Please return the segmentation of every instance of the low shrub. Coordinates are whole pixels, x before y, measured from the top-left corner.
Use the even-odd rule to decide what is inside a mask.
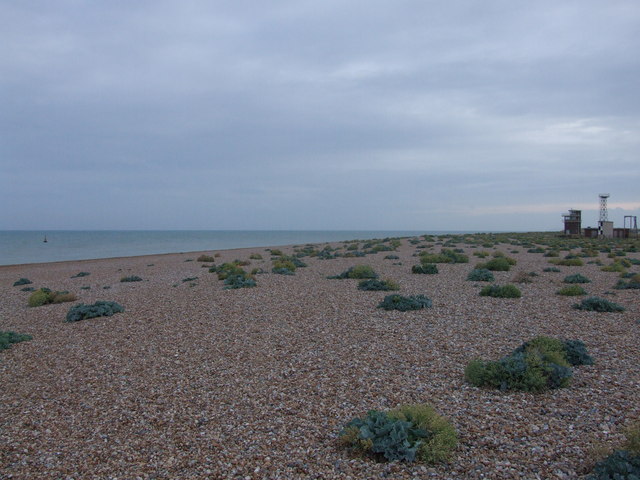
[[[588,354],[583,342],[576,340],[562,340],[541,336],[519,346],[510,354],[497,361],[486,361],[479,359],[472,360],[465,369],[465,379],[473,385],[480,387],[487,386],[505,391],[510,390],[519,390],[536,392],[568,386],[572,373],[570,366],[587,365],[593,364],[593,360]]]
[[[11,344],[18,343],[24,341],[28,341],[32,339],[32,336],[24,334],[20,334],[10,331],[0,331],[0,351],[6,349],[10,348]]]
[[[403,311],[416,310],[432,307],[432,301],[424,295],[414,295],[407,297],[396,294],[386,296],[377,308],[382,308],[386,310],[396,310]]]
[[[569,275],[564,278],[563,282],[566,283],[574,284],[585,283],[589,283],[592,281],[591,280],[584,276],[580,274],[572,274],[574,275]]]
[[[261,254],[257,253],[253,253],[248,257],[252,260],[262,260],[263,258]]]
[[[26,278],[21,278],[12,284],[14,285],[12,286],[18,286],[32,284],[33,282]]]
[[[562,271],[556,267],[548,267],[543,269],[543,272],[553,272],[557,273]]]
[[[389,260],[398,260],[399,258],[399,256],[395,255],[387,255],[383,258]]]
[[[558,291],[557,292],[558,295],[567,296],[575,296],[586,295],[587,293],[584,289],[584,288],[579,285],[571,285],[562,288]]]
[[[271,255],[274,256],[282,256],[283,254],[283,252],[281,250],[277,249],[271,249],[270,252]]]
[[[553,258],[548,262],[555,265],[566,266],[583,266],[584,262],[579,258],[569,258],[561,259],[557,258]]]
[[[427,253],[423,253],[420,255],[422,264],[443,263],[468,263],[469,259],[468,256],[456,251],[449,249],[445,249],[443,248],[439,254]]]
[[[620,449],[616,450],[595,465],[591,475],[587,477],[587,480],[610,480],[633,479],[640,478],[640,422],[637,422],[625,430],[625,441]]]
[[[622,312],[626,309],[623,306],[600,297],[590,297],[585,299],[579,304],[575,304],[574,307],[576,309],[588,311],[603,312]]]
[[[437,265],[433,264],[420,264],[418,265],[414,265],[412,268],[412,273],[417,274],[438,274],[438,270]]]
[[[272,271],[273,273],[280,274],[293,275],[296,269],[295,263],[289,259],[281,258],[274,261]]]
[[[241,275],[231,275],[225,278],[224,282],[224,289],[232,289],[247,288],[256,287],[257,284],[253,276],[246,274]]]
[[[237,275],[242,275],[246,273],[236,262],[226,262],[219,266],[212,266],[208,272],[217,273],[218,280],[225,280],[228,276]]]
[[[198,262],[215,262],[215,257],[211,255],[210,255],[202,254],[204,255],[200,255],[197,259]]]
[[[487,262],[478,264],[476,265],[476,269],[486,269],[492,271],[509,271],[512,265],[507,258],[503,257],[497,257],[492,259]]]
[[[339,434],[339,442],[348,448],[362,454],[369,455],[378,460],[412,462],[416,460],[428,463],[434,463],[446,461],[457,444],[457,434],[451,423],[440,415],[430,406],[425,404],[403,406],[389,412],[385,412],[373,410],[368,412],[365,417],[354,419],[348,423]]]
[[[636,274],[632,277],[631,277],[629,281],[627,282],[621,279],[618,281],[614,287],[616,289],[640,289],[640,274]]]
[[[187,278],[183,278],[182,281],[184,283],[188,282],[192,282],[198,279],[198,277],[185,277]]]
[[[329,277],[327,278],[336,279],[365,279],[369,278],[374,279],[379,277],[370,266],[366,265],[356,265],[358,266],[351,267],[347,270],[338,275]]]
[[[623,263],[616,261],[609,265],[602,267],[600,270],[604,272],[615,272],[622,273],[626,272],[626,269]]]
[[[36,307],[48,304],[56,304],[74,301],[76,300],[76,296],[66,291],[52,291],[47,288],[41,288],[41,289],[34,291],[30,296],[28,300],[28,305],[31,307]]]
[[[121,278],[120,281],[121,282],[136,282],[143,281],[143,279],[141,277],[137,276],[133,275],[135,276],[126,276]]]
[[[117,303],[112,301],[98,301],[91,305],[79,304],[70,309],[66,317],[66,322],[74,322],[87,319],[107,316],[108,317],[113,315],[116,313],[124,312],[124,307]]]
[[[27,292],[31,292],[35,291],[35,288],[34,287],[25,287],[19,290]]]
[[[79,278],[88,276],[91,274],[88,272],[84,272],[84,271],[82,272],[77,273],[79,274],[74,275],[71,277],[69,278]]]
[[[488,296],[498,298],[521,298],[521,292],[515,285],[509,284],[501,286],[495,284],[483,287],[480,292],[480,296]]]
[[[493,273],[489,270],[485,268],[476,268],[470,272],[467,277],[467,280],[474,281],[494,281],[494,277]]]
[[[519,271],[513,278],[512,281],[516,283],[526,284],[530,283],[534,282],[533,281],[532,277],[536,276],[535,272],[530,272],[528,273],[523,271]]]
[[[385,280],[370,279],[366,279],[360,281],[358,285],[358,290],[369,291],[395,291],[400,289],[399,285],[395,282],[389,279]]]

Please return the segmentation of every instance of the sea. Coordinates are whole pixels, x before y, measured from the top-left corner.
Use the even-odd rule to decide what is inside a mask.
[[[152,254],[177,253],[255,247],[293,245],[353,240],[365,240],[392,237],[412,237],[425,234],[470,233],[474,232],[357,230],[300,231],[294,230],[228,230],[220,231],[186,230],[164,231],[123,231],[119,230],[91,231],[36,231],[32,230],[26,231],[0,231],[0,265],[8,265],[147,255]]]

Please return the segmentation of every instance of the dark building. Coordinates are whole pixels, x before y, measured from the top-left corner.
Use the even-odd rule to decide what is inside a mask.
[[[568,214],[563,214],[564,222],[564,231],[565,235],[574,235],[581,236],[581,210],[576,210],[570,209]]]

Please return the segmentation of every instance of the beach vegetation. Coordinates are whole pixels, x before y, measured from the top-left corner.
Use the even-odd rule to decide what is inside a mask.
[[[244,273],[245,274],[236,274],[227,276],[224,280],[224,289],[230,289],[249,288],[256,287],[257,284],[254,277],[252,275]]]
[[[67,314],[66,319],[67,322],[74,322],[82,320],[100,317],[108,317],[118,313],[124,312],[124,307],[117,303],[112,301],[98,301],[91,305],[79,304],[71,308]]]
[[[210,263],[211,262],[215,262],[215,257],[211,255],[203,254],[197,258],[198,263],[199,262],[206,262]]]
[[[78,278],[85,277],[90,275],[90,272],[86,272],[83,271],[69,278]]]
[[[616,261],[606,266],[601,267],[600,271],[607,272],[613,272],[622,273],[626,272],[626,268],[624,264],[622,262]]]
[[[575,257],[571,258],[567,258],[561,259],[557,258],[553,258],[548,262],[555,265],[564,266],[583,266],[584,262],[579,258]]]
[[[137,282],[142,281],[144,280],[140,277],[135,275],[131,276],[125,276],[120,279],[120,282],[125,282],[123,283],[130,282]]]
[[[436,463],[448,461],[457,444],[457,434],[452,424],[427,404],[405,405],[389,412],[370,410],[365,417],[354,419],[345,425],[338,437],[340,444],[359,454],[366,455],[378,460],[393,461]]]
[[[553,272],[558,273],[562,271],[559,268],[555,267],[547,267],[543,269],[543,272]]]
[[[593,359],[588,355],[584,343],[578,340],[562,340],[541,336],[523,344],[508,355],[496,361],[490,361],[475,359],[468,364],[465,370],[465,379],[474,386],[496,388],[503,391],[518,390],[537,392],[568,386],[572,373],[571,366],[586,365],[593,364]]]
[[[395,255],[387,255],[383,258],[387,260],[398,260],[399,258],[399,256]]]
[[[198,279],[198,277],[186,277],[188,278],[183,278],[182,281],[184,283],[188,282],[192,282]]]
[[[468,263],[469,259],[466,255],[452,249],[443,248],[439,253],[429,253],[425,252],[420,254],[420,260],[422,264],[445,263]]]
[[[269,249],[271,256],[282,256],[283,254],[283,252],[279,249]]]
[[[11,344],[32,340],[33,336],[25,334],[21,334],[11,331],[0,331],[0,351],[10,348]]]
[[[66,291],[53,291],[47,288],[42,288],[33,292],[28,299],[28,303],[29,307],[36,307],[49,304],[56,304],[74,301],[76,300],[76,296]]]
[[[625,439],[620,448],[616,449],[595,465],[590,475],[586,477],[589,480],[611,480],[634,479],[640,478],[640,422],[636,422],[625,429],[624,433]]]
[[[640,289],[640,274],[634,274],[633,276],[629,277],[629,281],[625,281],[622,279],[619,280],[614,287],[616,289]]]
[[[534,272],[528,272],[520,271],[513,277],[512,281],[516,283],[525,284],[532,283],[533,281],[533,277],[537,276],[538,275]]]
[[[467,277],[467,280],[472,281],[494,281],[494,277],[493,273],[489,270],[485,268],[476,268],[470,272]]]
[[[359,282],[358,287],[359,290],[368,291],[396,291],[400,289],[398,283],[392,280],[388,279],[383,280],[371,279],[364,279]]]
[[[414,265],[412,268],[412,273],[417,274],[438,274],[439,271],[437,265],[432,263],[427,263],[429,264],[422,264]]]
[[[20,279],[14,282],[13,285],[14,286],[18,286],[32,284],[33,282],[27,278],[20,278]]]
[[[403,311],[416,310],[432,307],[432,301],[424,295],[412,295],[407,297],[397,294],[392,294],[384,297],[383,301],[379,303],[377,308],[382,308],[385,310],[394,310]]]
[[[378,278],[378,276],[370,265],[356,265],[348,269],[337,275],[328,277],[328,278],[333,279],[373,279]]]
[[[20,290],[20,291],[29,292],[35,291],[35,288],[33,287],[25,287],[21,289]]]
[[[499,256],[492,259],[486,262],[477,264],[475,268],[478,269],[484,269],[492,271],[509,271],[512,265],[508,258]]]
[[[557,291],[557,295],[568,296],[577,296],[586,295],[587,293],[584,288],[577,284],[575,284],[568,286],[564,287]]]
[[[580,274],[572,274],[574,275],[569,275],[564,278],[563,282],[566,283],[573,284],[590,283],[591,281],[590,279]]]
[[[248,257],[252,260],[262,260],[263,258],[261,254],[257,253],[253,253]]]
[[[601,312],[622,312],[626,309],[624,307],[616,303],[600,297],[593,296],[586,299],[582,300],[582,302],[574,305],[574,308],[579,310]]]
[[[482,288],[480,292],[480,296],[488,296],[498,298],[520,298],[522,294],[520,290],[514,285],[508,284],[501,286],[494,284],[492,285],[488,285]]]

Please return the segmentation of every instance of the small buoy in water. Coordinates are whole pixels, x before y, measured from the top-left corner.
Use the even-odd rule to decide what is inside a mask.
[[[48,242],[46,237],[45,235],[43,242],[46,243]]]

